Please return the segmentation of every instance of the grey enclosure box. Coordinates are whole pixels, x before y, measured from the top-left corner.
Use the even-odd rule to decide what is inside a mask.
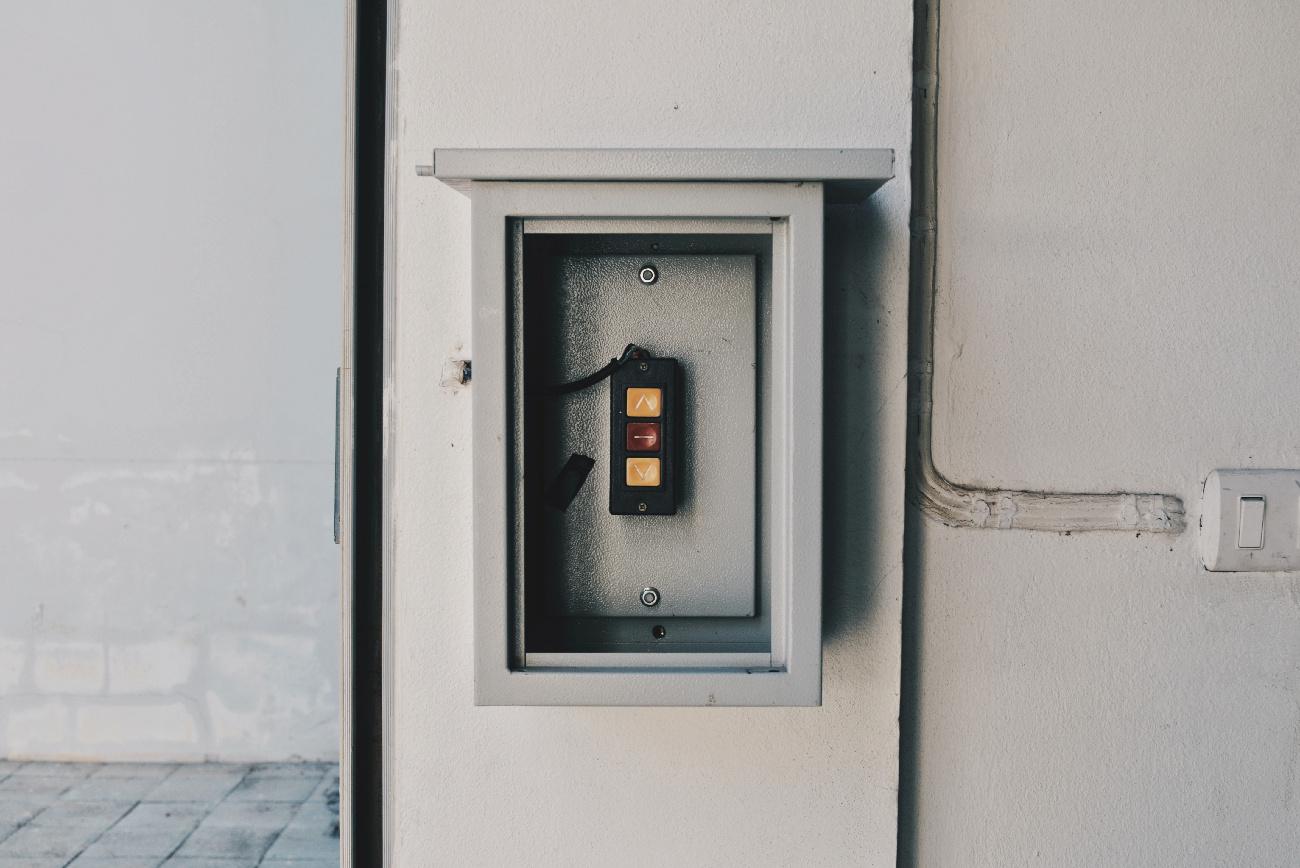
[[[818,705],[821,687],[822,318],[822,210],[828,184],[839,197],[864,197],[892,173],[892,154],[881,151],[438,151],[434,174],[470,194],[472,213],[476,702],[483,705]],[[616,356],[612,376],[590,382]]]

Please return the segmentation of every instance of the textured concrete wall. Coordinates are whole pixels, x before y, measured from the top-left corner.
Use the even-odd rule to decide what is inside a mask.
[[[344,24],[341,2],[204,3],[132,2],[9,4],[0,31],[0,101],[6,108],[0,147],[0,368],[0,703],[0,757],[328,758],[337,754],[337,552],[331,541],[334,370],[337,365]]]
[[[393,520],[388,821],[397,865],[894,865],[905,402],[911,3],[906,0],[859,2],[461,3],[401,2],[396,59],[396,375],[392,393]],[[827,426],[825,669],[824,707],[808,709],[478,708],[473,705],[470,422],[473,386],[455,391],[437,386],[445,359],[470,353],[468,204],[463,196],[414,171],[434,146],[611,147],[870,146],[897,149],[899,174],[863,208],[834,209],[827,234],[828,387],[836,399]]]
[[[1215,467],[1300,467],[1299,293],[1300,110],[1292,97],[1300,83],[1300,6],[1284,2],[1078,3],[1061,0],[944,2],[941,45],[939,291],[935,402],[936,462],[955,479],[990,486],[1171,492],[1186,500],[1189,530],[1181,536],[1045,535],[944,529],[927,522],[917,550],[909,553],[909,589],[918,608],[920,685],[916,865],[1295,865],[1300,848],[1300,577],[1293,574],[1210,574],[1197,564],[1196,538],[1202,480]]]

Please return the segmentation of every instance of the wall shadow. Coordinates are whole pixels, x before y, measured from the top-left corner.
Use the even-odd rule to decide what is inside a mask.
[[[885,466],[889,459],[880,448],[884,406],[897,383],[885,383],[885,335],[905,313],[888,309],[887,241],[889,228],[884,210],[870,199],[859,205],[834,205],[826,207],[824,246],[825,327],[824,336],[823,604],[822,611],[824,642],[828,645],[858,629],[866,620],[875,599],[879,577],[871,572],[890,505],[888,492],[894,488],[881,484],[891,469]]]
[[[917,848],[919,828],[920,744],[921,694],[922,617],[924,598],[924,558],[927,517],[909,500],[905,516],[903,559],[902,654],[900,709],[899,780],[897,840],[897,866],[904,868],[917,865]]]

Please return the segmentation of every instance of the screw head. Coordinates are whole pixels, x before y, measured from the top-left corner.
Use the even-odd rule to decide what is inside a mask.
[[[653,266],[647,265],[641,268],[638,276],[641,282],[646,285],[650,285],[656,282],[658,275],[656,270]]]
[[[640,593],[640,600],[643,605],[647,607],[654,607],[660,602],[660,593],[655,587],[644,587]]]
[[[637,505],[638,511],[643,512],[647,511],[648,507],[645,502],[639,502]]]

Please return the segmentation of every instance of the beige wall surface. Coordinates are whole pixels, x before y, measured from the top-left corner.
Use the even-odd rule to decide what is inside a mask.
[[[907,4],[671,4],[613,15],[592,4],[530,10],[401,3],[396,53],[396,373],[390,397],[395,488],[390,819],[398,864],[433,858],[460,864],[891,864],[894,858],[895,719],[899,590],[911,10]],[[935,460],[952,479],[990,488],[1165,491],[1183,498],[1190,518],[1184,534],[1056,534],[948,529],[915,517],[908,566],[915,687],[903,858],[918,865],[1291,865],[1300,846],[1300,582],[1294,574],[1207,574],[1196,557],[1201,482],[1214,467],[1300,466],[1296,218],[1300,133],[1294,104],[1300,13],[1292,4],[1002,2],[947,4],[942,13]],[[897,148],[901,174],[861,211],[832,211],[828,228],[828,388],[851,402],[828,416],[827,456],[843,470],[828,482],[826,705],[816,710],[475,709],[470,700],[469,412],[473,391],[431,387],[447,356],[468,354],[467,200],[413,171],[433,146],[810,146],[846,144]]]
[[[1164,491],[1184,498],[1189,528],[1181,535],[1061,535],[949,529],[925,522],[907,570],[919,674],[915,826],[904,823],[917,865],[1295,865],[1300,848],[1300,578],[1295,574],[1211,574],[1199,567],[1196,545],[1202,481],[1216,467],[1300,467],[1299,161],[1300,7],[1293,3],[996,1],[943,3],[940,81],[939,255],[935,401],[935,461],[952,479],[987,486],[1087,491]]]
[[[894,865],[895,857],[905,399],[912,10],[910,2],[694,2],[532,4],[439,2],[399,2],[394,56],[394,376],[388,397],[393,489],[391,526],[388,815],[395,865]],[[437,385],[446,359],[470,355],[469,201],[417,170],[435,147],[886,147],[898,151],[897,175],[862,208],[833,208],[827,226],[828,390],[839,398],[827,422],[825,669],[824,706],[810,709],[480,708],[473,706],[470,421],[474,391]]]
[[[338,555],[332,540],[334,370],[338,363],[345,15],[340,0],[196,3],[141,1],[5,3],[0,33],[0,368],[0,757],[120,759],[281,759],[337,757]]]

